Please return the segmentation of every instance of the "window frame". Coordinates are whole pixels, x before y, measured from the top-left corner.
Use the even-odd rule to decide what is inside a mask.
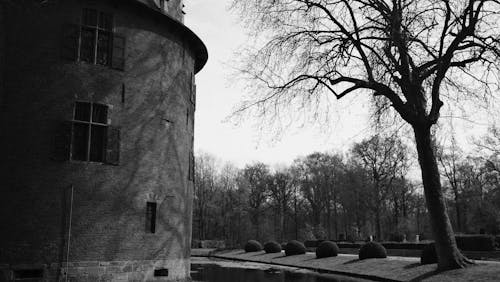
[[[93,163],[106,163],[106,153],[107,145],[106,138],[104,138],[104,142],[102,148],[100,148],[102,151],[102,161],[97,161],[91,160],[92,138],[92,127],[105,127],[105,135],[106,137],[108,132],[110,125],[109,115],[110,105],[99,103],[94,102],[78,100],[74,102],[72,119],[70,120],[71,124],[71,132],[70,155],[70,161],[82,162]],[[83,124],[88,126],[87,136],[86,145],[87,143],[86,154],[86,160],[74,159],[73,155],[75,132],[74,128],[75,124]],[[76,117],[76,108],[77,103],[91,104],[90,105],[89,121],[77,120]],[[93,113],[94,105],[106,106],[106,123],[94,122],[93,119]]]
[[[83,7],[81,10],[80,21],[78,24],[79,35],[78,37],[77,56],[76,61],[86,63],[108,67],[112,67],[113,53],[113,39],[116,34],[115,31],[115,18],[113,13],[105,9],[100,9],[88,7]],[[92,47],[93,49],[92,55],[91,62],[82,59],[83,30],[91,30],[93,33]],[[108,60],[105,64],[98,63],[99,39],[99,33],[107,33],[109,38],[108,39],[108,46],[107,50]],[[93,10],[97,13],[96,26],[85,24],[85,10]],[[100,26],[100,18],[101,14],[105,14],[110,15],[110,28],[108,29]]]

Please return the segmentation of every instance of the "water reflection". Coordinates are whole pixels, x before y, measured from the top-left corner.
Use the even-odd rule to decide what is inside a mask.
[[[278,268],[256,269],[250,269],[238,267],[225,267],[215,264],[191,264],[191,276],[193,281],[214,282],[349,282],[368,281],[365,280],[326,274],[318,274],[313,272],[293,271]]]

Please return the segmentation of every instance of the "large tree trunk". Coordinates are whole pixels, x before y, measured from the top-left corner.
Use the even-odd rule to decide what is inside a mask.
[[[446,270],[466,267],[469,262],[460,252],[457,247],[450,220],[447,213],[445,201],[442,190],[437,162],[431,138],[430,127],[421,127],[413,126],[417,147],[419,163],[421,168],[423,185],[427,208],[429,212],[431,225],[436,247],[436,251],[438,256],[438,270]]]

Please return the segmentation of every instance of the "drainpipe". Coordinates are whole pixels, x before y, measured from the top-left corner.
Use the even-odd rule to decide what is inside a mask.
[[[72,219],[73,205],[73,201],[74,187],[75,186],[71,185],[71,189],[70,206],[69,222],[68,231],[68,242],[67,246],[66,263],[66,282],[67,282],[69,277],[68,273],[69,267],[69,257],[70,251],[71,235]]]

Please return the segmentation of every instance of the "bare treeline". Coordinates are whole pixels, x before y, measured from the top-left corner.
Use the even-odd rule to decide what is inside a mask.
[[[286,241],[292,239],[308,240],[319,239],[346,240],[364,240],[371,236],[379,240],[415,240],[417,234],[422,239],[432,239],[421,184],[408,177],[408,171],[413,160],[407,146],[398,138],[374,136],[352,146],[347,154],[316,153],[297,158],[290,166],[273,169],[262,163],[248,164],[241,170],[229,164],[222,164],[212,156],[206,154],[198,155],[196,160],[193,239],[210,239],[225,240],[228,245],[238,246],[249,239]],[[489,135],[476,145],[478,152],[471,156],[465,156],[454,143],[450,146],[441,146],[438,151],[446,198],[454,229],[463,233],[496,233],[500,231],[500,212],[500,139],[493,128]]]

